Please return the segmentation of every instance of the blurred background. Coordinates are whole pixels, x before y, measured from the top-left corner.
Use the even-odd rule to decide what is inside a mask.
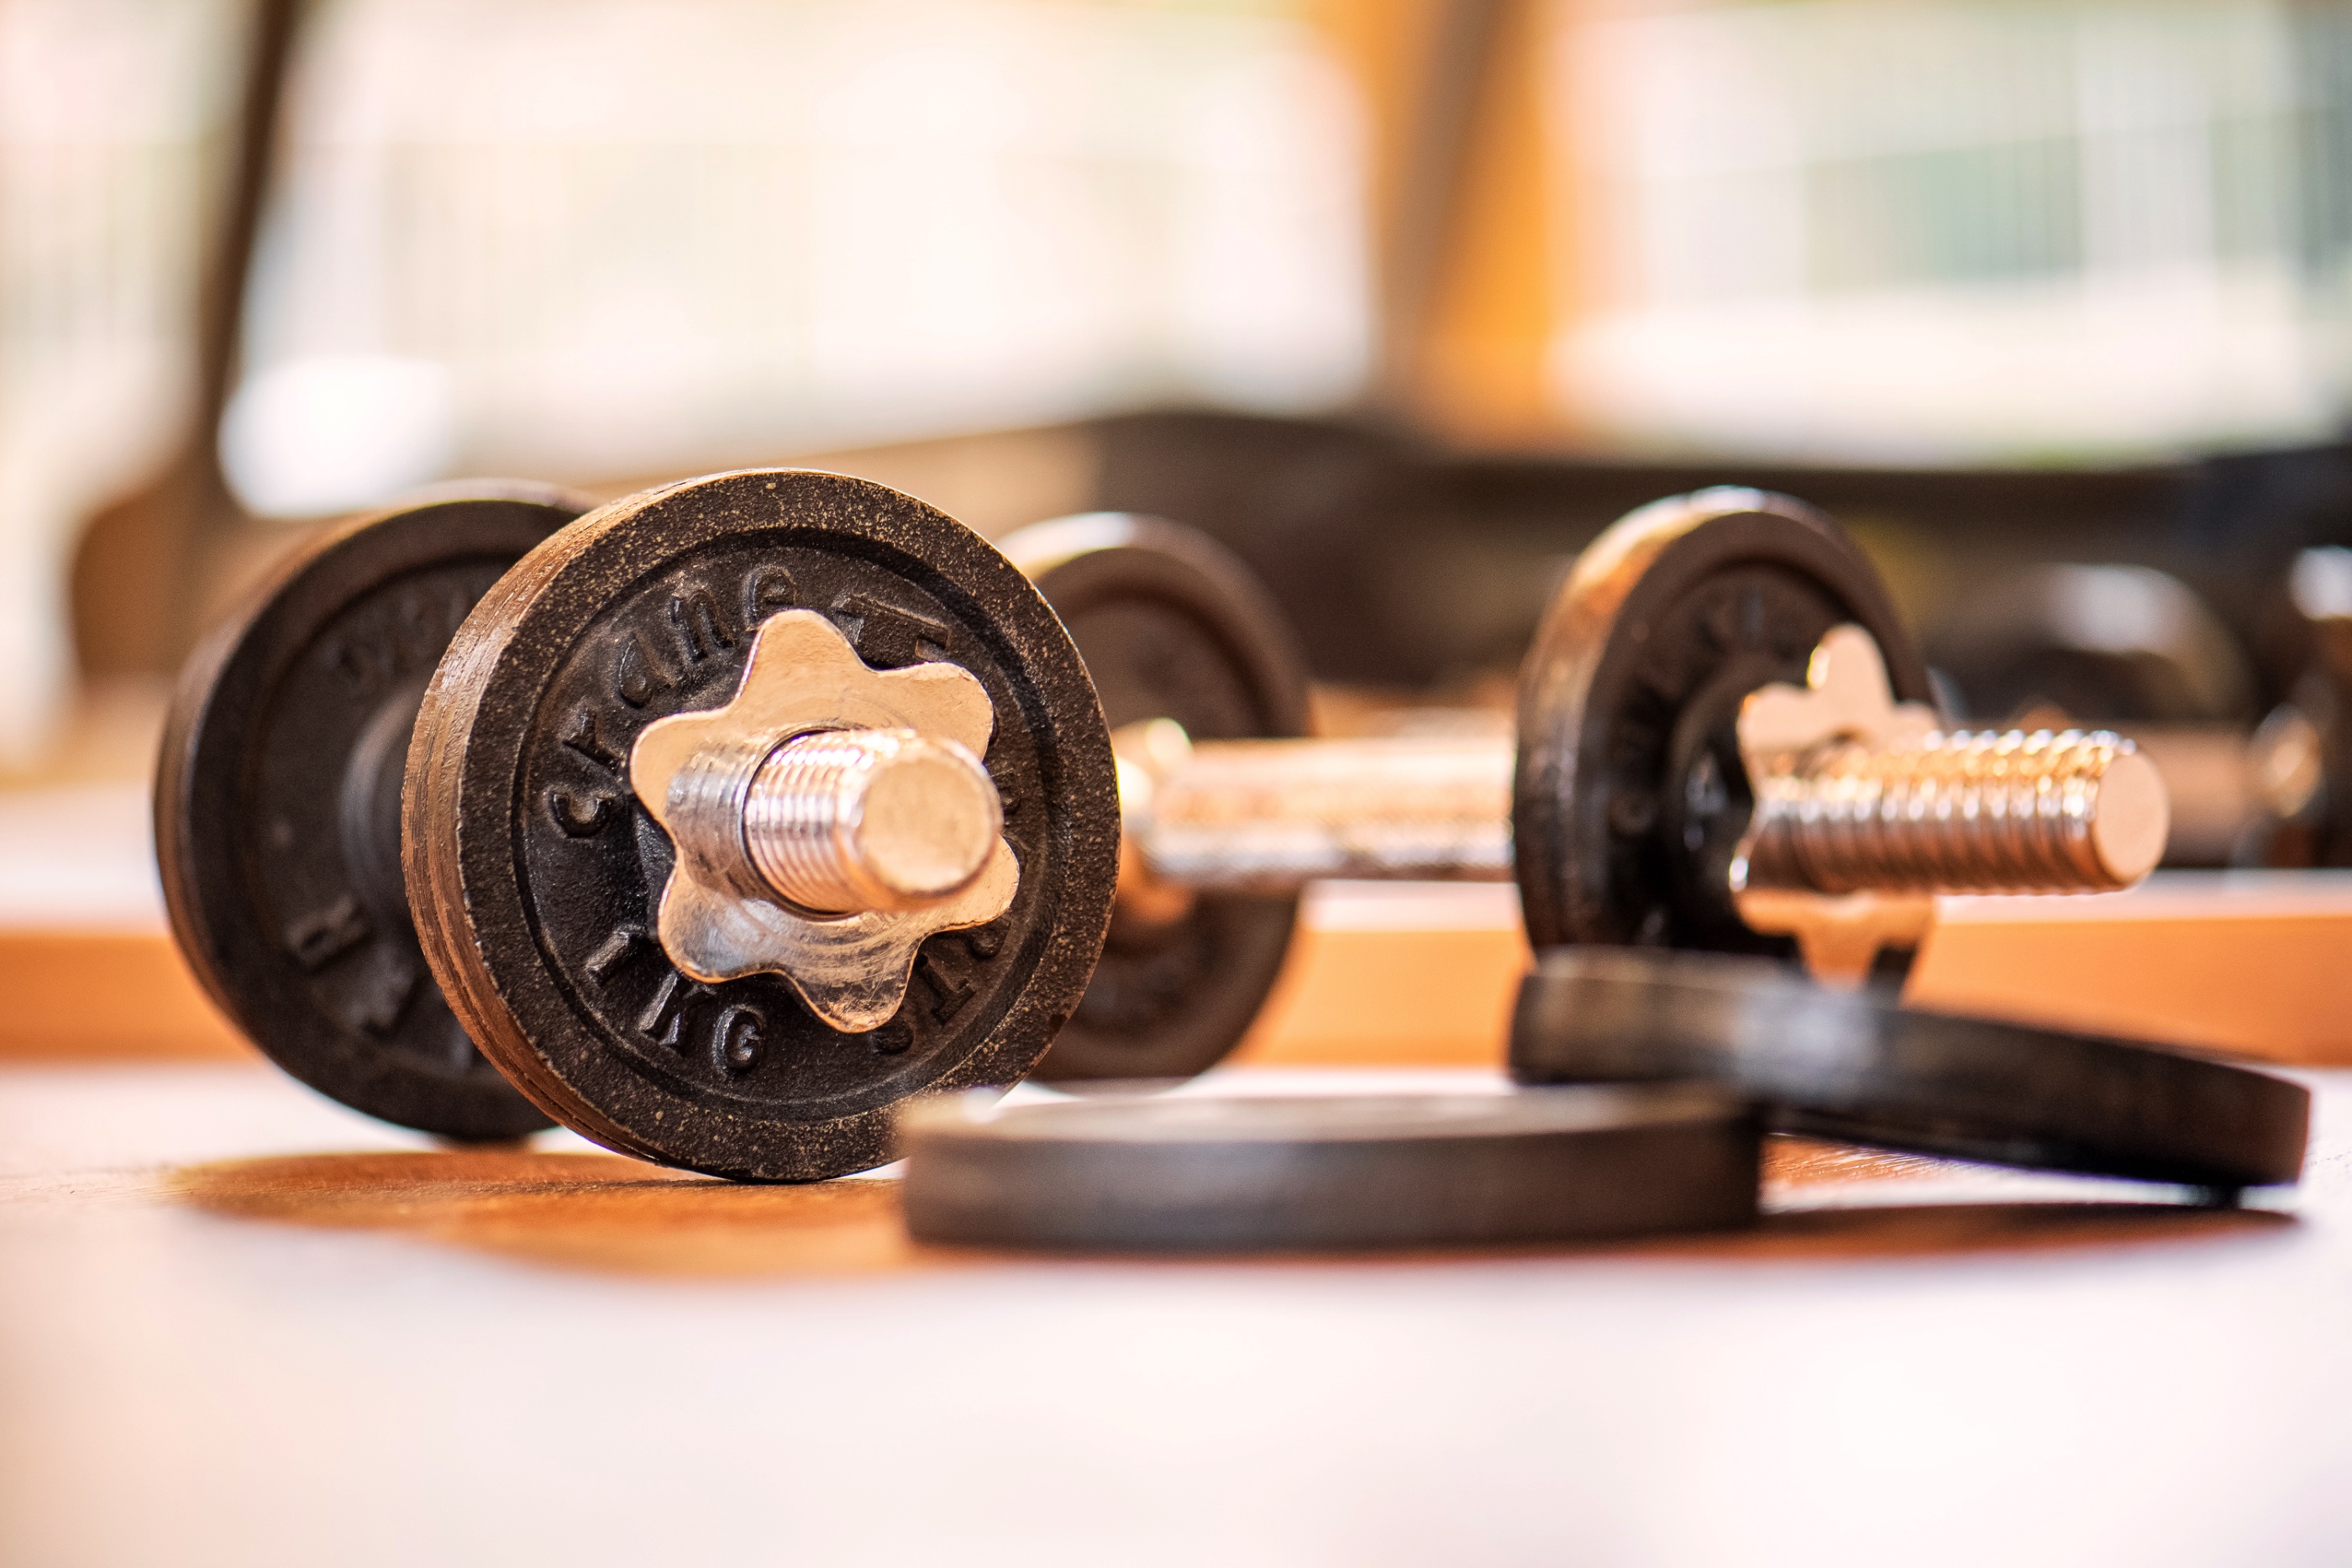
[[[2039,714],[2206,731],[2238,802],[2190,860],[2341,858],[2327,834],[2242,833],[2249,792],[2308,819],[2337,733],[2333,629],[2351,612],[2352,463],[2337,444],[2352,384],[2352,6],[2262,0],[1809,0],[1792,5],[1570,0],[0,0],[0,779],[30,785],[143,773],[168,676],[209,616],[308,525],[454,475],[515,474],[609,494],[719,466],[808,460],[899,484],[991,532],[1087,507],[1155,510],[1218,532],[1258,569],[1299,622],[1328,694],[1475,703],[1500,689],[1559,565],[1622,509],[1700,482],[1761,482],[1828,506],[1864,537],[1927,637],[1955,709],[1990,721]]]

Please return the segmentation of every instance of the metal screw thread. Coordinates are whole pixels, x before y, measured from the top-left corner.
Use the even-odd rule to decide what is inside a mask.
[[[773,892],[794,905],[819,913],[908,910],[940,903],[968,887],[986,866],[1002,832],[1002,802],[984,769],[965,747],[904,729],[815,732],[797,737],[775,747],[761,764],[745,796],[742,816],[743,844],[753,866]]]
[[[1758,779],[1757,823],[1748,858],[1747,886],[1806,887],[1822,893],[1892,892],[2057,893],[2105,891],[2129,886],[2151,870],[2161,853],[2168,819],[2162,781],[2132,745],[2109,732],[1931,733],[1912,745],[1882,752],[1844,744],[1811,754]]]

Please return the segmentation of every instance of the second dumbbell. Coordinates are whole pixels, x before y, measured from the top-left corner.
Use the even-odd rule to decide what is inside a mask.
[[[1196,535],[1145,519],[1097,515],[1043,524],[1002,541],[1071,621],[1103,693],[1119,766],[1122,831],[1118,910],[1104,968],[1044,1071],[1059,1077],[1174,1076],[1205,1068],[1237,1041],[1274,977],[1303,885],[1320,878],[1517,880],[1531,940],[1801,955],[1818,975],[1845,982],[1917,946],[1940,893],[2084,893],[2131,886],[2161,857],[2168,819],[2163,782],[2127,741],[2105,733],[1949,732],[1927,706],[1925,671],[1869,562],[1833,522],[1788,497],[1727,488],[1671,499],[1628,516],[1586,551],[1557,595],[1521,675],[1517,737],[1233,740],[1234,727],[1198,733],[1161,699],[1281,664],[1232,650],[1286,646],[1271,611],[1235,562]],[[1212,982],[1213,1001],[1185,1030],[1162,1021],[1145,982],[1156,955],[1180,972],[1208,969],[1202,929],[1238,907],[1262,912]],[[1125,640],[1088,628],[1108,604],[1120,605]]]

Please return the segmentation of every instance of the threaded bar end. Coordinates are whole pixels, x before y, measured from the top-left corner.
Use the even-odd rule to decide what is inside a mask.
[[[761,763],[747,793],[742,820],[744,846],[753,867],[778,896],[805,910],[827,914],[916,909],[941,902],[966,889],[987,865],[1002,833],[1002,803],[983,767],[963,746],[903,730],[847,730],[803,734],[776,747]]]
[[[1903,747],[1880,752],[1848,744],[1830,747],[1758,780],[1757,826],[1748,856],[1748,886],[1807,887],[1818,892],[2070,893],[2116,890],[2139,882],[2161,856],[2169,818],[2162,781],[2128,741],[2105,732],[1941,732]]]

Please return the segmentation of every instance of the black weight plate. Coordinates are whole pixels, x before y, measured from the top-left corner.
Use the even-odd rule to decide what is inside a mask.
[[[1911,1009],[1877,991],[1836,992],[1816,986],[1768,959],[1588,947],[1547,951],[1522,986],[1512,1030],[1511,1071],[1524,1083],[1708,1079],[1766,1104],[1776,1127],[1903,1150],[2000,1164],[2225,1188],[2294,1181],[2300,1173],[2307,1134],[2309,1092],[2284,1080],[2178,1050]]]
[[[1514,812],[1515,852],[1526,926],[1535,946],[1599,943],[1793,955],[1792,941],[1750,931],[1733,907],[1727,875],[1753,806],[1735,731],[1741,701],[1762,685],[1804,682],[1811,652],[1832,626],[1858,622],[1878,641],[1898,700],[1930,701],[1926,669],[1870,562],[1837,524],[1799,501],[1762,492],[1726,487],[1664,500],[1623,517],[1586,549],[1548,609],[1520,674]]]
[[[292,556],[190,657],[166,724],[154,792],[157,856],[173,935],[206,991],[262,1051],[296,1078],[342,1103],[391,1122],[458,1139],[517,1138],[548,1124],[477,1051],[442,998],[420,953],[399,867],[399,797],[405,754],[423,688],[458,624],[499,576],[587,505],[543,486],[471,484],[334,528]]]
[[[975,1112],[961,1104],[921,1106],[909,1119],[904,1202],[909,1229],[920,1240],[1023,1248],[1155,1251],[1358,1249],[1559,1242],[1747,1225],[1757,1214],[1759,1134],[1745,1103],[1703,1084],[1530,1091],[1509,1094],[1103,1099]]]
[[[1280,612],[1237,559],[1200,532],[1159,519],[1104,512],[1033,525],[998,541],[1061,616],[1086,663],[1111,729],[1152,718],[1174,718],[1195,739],[1294,737],[1307,731],[1307,684],[1304,664]],[[1294,896],[1199,896],[1182,919],[1150,925],[1115,915],[1101,959],[1076,1012],[1037,1070],[1037,1077],[1061,1081],[1190,1077],[1223,1059],[1249,1028],[1281,967],[1297,916]]]
[[[427,956],[486,1052],[549,1113],[607,1147],[745,1180],[815,1180],[893,1158],[892,1106],[917,1092],[1015,1082],[1041,1057],[1081,996],[1109,917],[1118,843],[1116,787],[1107,732],[1077,653],[1043,598],[995,549],[940,512],[877,484],[827,474],[747,470],[667,486],[609,504],[551,539],[499,585],[465,623],[426,695],[406,783],[404,854]],[[838,1032],[818,1020],[777,975],[703,986],[679,976],[652,935],[672,849],[631,793],[626,761],[641,730],[665,715],[720,706],[735,694],[757,622],[793,606],[826,613],[877,669],[948,659],[977,676],[993,703],[996,727],[984,761],[1001,794],[1021,883],[1008,913],[985,927],[937,934],[921,947],[906,1003],[891,1021],[864,1035]]]

